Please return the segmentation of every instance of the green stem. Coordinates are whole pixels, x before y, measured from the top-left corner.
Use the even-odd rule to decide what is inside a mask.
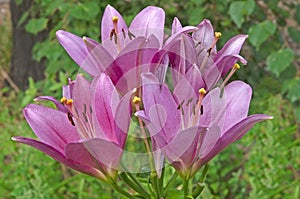
[[[164,166],[166,165],[163,165],[161,175],[159,179],[158,178],[159,185],[159,190],[160,188],[159,192],[160,190],[160,195],[163,195],[164,179],[165,167]]]
[[[154,170],[153,172],[152,170],[150,174],[152,186],[156,194],[157,198],[161,198],[161,195],[158,181],[157,172]]]
[[[134,197],[125,191],[114,182],[113,181],[110,185],[112,186],[114,190],[115,190],[121,194],[127,197],[128,198],[132,198]]]
[[[201,194],[204,189],[205,185],[204,180],[205,182],[206,177],[208,172],[209,166],[210,165],[206,164],[202,172],[201,179],[200,177],[200,182],[196,184],[198,185],[196,187],[192,194],[193,197],[196,198]]]
[[[146,198],[151,198],[150,194],[146,191],[142,185],[136,180],[132,174],[123,172],[123,173],[120,174],[120,176],[126,184],[137,192],[139,193]],[[133,179],[133,181],[130,180],[127,175],[131,175],[131,179]]]
[[[176,172],[174,172],[173,176],[171,178],[168,182],[165,188],[164,187],[165,193],[164,191],[165,195],[166,195],[171,187],[173,187],[173,186],[176,181],[177,176],[178,178],[178,173]]]
[[[189,181],[187,178],[186,180],[184,180],[183,188],[184,194],[184,199],[186,199],[188,195],[188,191]]]

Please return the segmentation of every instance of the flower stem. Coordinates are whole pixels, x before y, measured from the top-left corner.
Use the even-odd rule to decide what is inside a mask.
[[[178,175],[177,171],[176,173],[175,171],[173,175],[171,178],[168,182],[165,188],[164,187],[164,191],[165,195],[168,193],[169,189],[173,186],[176,181],[176,179]]]
[[[132,174],[123,172],[123,173],[120,174],[120,176],[125,183],[130,187],[140,194],[145,198],[151,198],[150,194],[146,191],[142,185],[135,179],[134,176],[129,177],[133,180],[132,182],[128,177],[129,175],[133,175]],[[134,180],[132,179],[134,178]]]
[[[185,199],[187,198],[188,194],[188,193],[189,179],[185,179],[183,184],[184,198]]]
[[[150,174],[152,186],[156,194],[157,198],[161,198],[161,194],[162,194],[160,191],[159,185],[159,181],[157,176],[157,172],[154,170],[153,172],[152,170]]]
[[[129,194],[129,193],[124,190],[114,182],[110,183],[110,184],[114,190],[127,197],[128,198],[133,198],[133,196]]]
[[[164,195],[163,194],[164,183],[164,179],[165,167],[164,166],[166,165],[163,165],[161,174],[159,179],[158,179],[160,191],[160,194]]]
[[[193,197],[196,198],[201,194],[204,189],[205,185],[205,183],[204,182],[208,172],[209,166],[210,165],[206,164],[202,172],[201,179],[200,177],[200,182],[196,184],[198,185],[196,187],[192,194]]]

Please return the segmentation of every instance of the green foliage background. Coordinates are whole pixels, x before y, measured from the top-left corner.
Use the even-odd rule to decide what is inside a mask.
[[[46,29],[50,31],[48,39],[35,45],[34,54],[36,60],[47,59],[46,79],[40,82],[29,81],[29,89],[24,92],[15,92],[6,87],[1,86],[0,95],[0,126],[1,130],[0,137],[1,162],[0,173],[0,197],[6,198],[116,198],[115,193],[108,186],[82,174],[76,174],[34,149],[10,141],[11,136],[19,135],[35,137],[22,117],[22,107],[31,102],[33,98],[39,95],[53,95],[60,99],[61,86],[66,83],[67,77],[73,77],[78,71],[76,64],[71,60],[55,38],[55,32],[60,28],[81,36],[87,36],[99,40],[101,17],[105,7],[108,3],[118,9],[128,23],[140,10],[148,5],[154,5],[164,8],[166,12],[166,26],[171,27],[173,17],[177,16],[184,25],[197,25],[202,19],[207,18],[211,20],[215,30],[221,31],[223,36],[218,44],[219,50],[229,38],[240,33],[249,34],[249,38],[241,53],[248,61],[248,65],[243,67],[235,77],[243,80],[252,85],[254,97],[251,106],[250,113],[266,113],[274,116],[273,120],[257,125],[242,139],[228,148],[217,157],[211,161],[203,198],[300,198],[300,88],[300,62],[299,57],[300,45],[300,5],[292,0],[242,0],[238,1],[228,0],[192,0],[188,1],[172,0],[154,0],[150,2],[145,0],[108,1],[88,0],[81,1],[75,0],[36,0],[29,12],[25,13],[19,23],[24,23],[25,19],[30,19],[26,26],[27,31],[34,34]],[[0,51],[2,55],[0,59],[1,68],[8,69],[10,43],[2,43]],[[0,26],[1,30],[11,37],[10,29],[5,26]],[[175,198],[175,193],[168,198]]]

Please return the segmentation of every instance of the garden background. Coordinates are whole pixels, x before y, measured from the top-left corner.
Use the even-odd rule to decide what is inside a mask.
[[[56,30],[63,29],[81,36],[88,36],[99,41],[101,18],[106,5],[111,4],[123,15],[127,23],[143,8],[149,5],[162,7],[166,13],[166,26],[171,27],[172,20],[176,15],[184,25],[197,25],[202,19],[207,18],[211,20],[215,30],[222,32],[222,36],[218,43],[218,50],[231,37],[237,34],[248,34],[249,38],[240,53],[248,60],[248,64],[240,69],[235,77],[249,83],[253,88],[253,99],[251,103],[250,113],[264,113],[274,116],[273,120],[256,125],[245,137],[229,147],[211,161],[204,192],[202,198],[300,198],[300,7],[298,0],[242,0],[238,1],[228,0],[154,0],[150,1],[142,0],[103,1],[95,0],[15,0],[10,2],[1,0],[0,5],[0,145],[0,198],[116,198],[114,191],[104,184],[88,176],[71,171],[35,149],[12,142],[10,138],[16,135],[22,135],[26,137],[35,137],[22,115],[22,109],[36,97],[40,95],[51,95],[61,99],[61,86],[67,83],[67,77],[75,77],[79,69],[59,44],[55,36]],[[13,48],[13,43],[23,45],[22,37],[15,37],[12,31],[17,29],[21,29],[21,33],[34,41],[32,49],[26,49],[31,56],[23,58]],[[21,11],[16,23],[12,23],[9,3],[13,9]],[[22,63],[35,63],[31,65],[22,66]]]

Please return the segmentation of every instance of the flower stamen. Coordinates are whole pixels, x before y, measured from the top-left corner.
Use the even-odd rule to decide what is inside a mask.
[[[199,113],[200,111],[200,114],[203,114],[203,110],[202,101],[207,92],[204,88],[200,88],[198,92],[199,92],[199,96],[198,101],[195,108],[195,112],[193,113],[195,113],[193,122],[193,126],[196,125],[197,119],[198,121]]]
[[[240,69],[240,65],[237,63],[235,63],[232,67],[231,71],[230,72],[222,83],[220,87],[221,91],[223,89],[228,82],[231,77],[233,76],[236,71]]]
[[[215,32],[214,35],[215,35],[214,40],[211,47],[209,48],[207,52],[208,52],[209,56],[211,53],[211,51],[215,46],[217,42],[222,35],[222,33],[220,32]]]

